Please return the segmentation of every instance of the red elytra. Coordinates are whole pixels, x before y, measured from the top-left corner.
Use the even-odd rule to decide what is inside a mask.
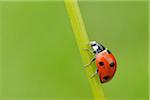
[[[116,71],[116,69],[117,65],[116,60],[112,53],[108,50],[104,49],[106,50],[104,50],[96,55],[96,64],[99,76],[101,83],[105,83],[112,79]]]

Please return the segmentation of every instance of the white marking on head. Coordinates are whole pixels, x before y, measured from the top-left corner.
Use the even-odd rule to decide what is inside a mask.
[[[90,44],[91,45],[97,44],[97,42],[95,41],[91,41]]]
[[[93,46],[94,51],[97,51],[98,47],[97,45],[95,46]]]

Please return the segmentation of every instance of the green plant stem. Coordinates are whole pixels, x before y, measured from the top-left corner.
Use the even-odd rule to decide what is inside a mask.
[[[91,57],[91,55],[88,55],[90,54],[82,49],[87,48],[89,48],[89,41],[85,27],[80,11],[79,6],[77,0],[65,0],[65,4],[68,14],[69,15],[73,30],[73,31],[75,35],[76,41],[79,48],[80,53],[84,64],[86,64],[90,61]],[[101,88],[101,83],[99,81],[98,76],[95,77],[91,79],[90,77],[94,72],[93,68],[91,68],[95,66],[90,65],[89,67],[85,69],[87,74],[88,79],[90,83],[92,90],[95,100],[105,100],[105,99],[102,87]]]

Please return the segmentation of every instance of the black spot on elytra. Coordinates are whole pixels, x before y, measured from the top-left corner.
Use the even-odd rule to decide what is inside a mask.
[[[110,54],[112,53],[108,50],[107,49],[108,54]]]
[[[114,67],[114,62],[112,62],[111,64],[110,62],[110,67]]]
[[[99,62],[99,65],[102,66],[105,64],[103,62]]]
[[[103,79],[108,80],[109,78],[109,76],[104,76]]]

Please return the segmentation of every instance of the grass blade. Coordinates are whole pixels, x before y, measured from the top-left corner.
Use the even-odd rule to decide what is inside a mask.
[[[87,48],[89,48],[89,44],[88,46],[89,41],[85,27],[82,18],[79,7],[77,0],[65,0],[65,4],[68,14],[69,15],[73,30],[73,31],[75,35],[76,41],[79,48],[80,53],[84,64],[88,63],[92,57],[90,56],[92,55],[88,55],[90,54],[82,49]],[[89,80],[92,90],[95,100],[105,100],[105,99],[102,87],[101,88],[101,83],[99,81],[98,76],[95,77],[91,79],[90,76],[95,72],[93,68],[95,66],[90,65],[89,67],[85,69],[87,74],[87,76]]]

